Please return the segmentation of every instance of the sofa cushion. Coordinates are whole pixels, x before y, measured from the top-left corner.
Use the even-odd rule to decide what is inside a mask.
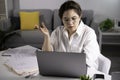
[[[82,15],[83,18],[86,17],[86,23],[85,24],[89,26],[91,26],[91,25],[93,18],[93,13],[94,15],[93,10],[83,10]]]
[[[36,24],[39,25],[39,12],[22,12],[24,11],[20,12],[20,21],[21,25],[20,29],[23,30],[33,30],[34,28],[35,23]]]
[[[16,30],[20,29],[20,17],[18,16],[14,16],[10,17],[11,20],[12,30]],[[42,21],[43,22],[46,24],[46,19],[45,21],[44,15],[40,15],[39,17],[39,21],[40,25]]]
[[[39,22],[39,24],[40,26],[43,21],[45,25],[46,24],[47,24],[45,20],[44,15],[40,15]]]
[[[10,35],[6,35],[5,38],[4,44],[4,48],[9,48],[12,47],[10,48],[15,47],[26,45],[30,45],[38,48],[42,48],[42,45],[44,41],[44,38],[42,34],[39,30],[17,30],[17,31],[10,33],[8,34]]]

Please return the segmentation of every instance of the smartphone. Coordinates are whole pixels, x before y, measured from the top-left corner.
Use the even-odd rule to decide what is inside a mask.
[[[102,74],[95,74],[93,80],[105,80],[104,77],[104,75]]]

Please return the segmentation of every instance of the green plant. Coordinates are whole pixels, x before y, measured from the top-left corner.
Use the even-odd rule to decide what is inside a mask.
[[[80,80],[91,80],[93,79],[88,76],[84,75],[82,76],[80,76]]]
[[[114,28],[114,21],[108,18],[107,19],[103,21],[99,24],[101,31],[106,31],[112,29],[113,26]]]

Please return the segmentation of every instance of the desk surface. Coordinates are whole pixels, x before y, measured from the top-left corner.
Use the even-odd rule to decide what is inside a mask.
[[[20,76],[14,73],[10,70],[4,65],[5,60],[9,58],[10,57],[1,56],[2,52],[0,52],[0,80],[81,80],[77,78],[66,78],[52,77],[47,77],[39,75],[34,77],[34,78],[27,79],[22,76]],[[105,79],[108,80],[112,80],[110,79]]]
[[[9,58],[8,56],[1,56],[2,52],[0,52],[0,80],[27,80],[29,79],[27,79],[22,76],[20,76],[16,74],[7,68],[4,64],[5,60]],[[51,80],[49,79],[54,80],[80,80],[78,79],[74,78],[76,79],[70,78],[65,78],[51,77],[46,77],[39,75],[37,76],[33,77],[35,78],[30,78],[29,80]]]

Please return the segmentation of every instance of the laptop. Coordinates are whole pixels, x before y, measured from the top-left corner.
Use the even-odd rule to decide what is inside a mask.
[[[80,78],[81,75],[86,75],[87,71],[86,62],[86,57],[84,53],[80,53],[68,52],[48,52],[40,51],[36,51],[36,53],[38,64],[40,75],[47,76],[63,77],[79,78]]]

